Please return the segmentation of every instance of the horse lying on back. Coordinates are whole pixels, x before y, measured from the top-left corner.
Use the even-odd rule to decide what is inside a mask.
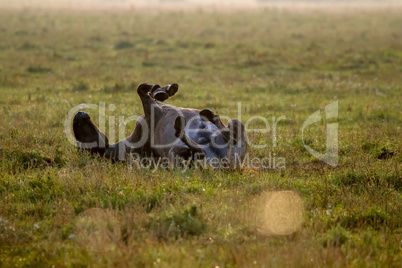
[[[219,116],[207,109],[202,110],[183,108],[167,105],[162,102],[175,94],[178,90],[178,85],[174,84],[164,87],[148,84],[142,84],[138,86],[137,92],[142,102],[144,113],[137,121],[134,131],[129,137],[111,146],[105,134],[100,131],[91,120],[88,114],[81,111],[76,114],[73,121],[73,129],[79,150],[83,150],[115,160],[126,160],[128,154],[134,154],[140,157],[150,157],[167,159],[169,163],[175,166],[179,163],[201,160],[212,167],[232,166],[239,165],[245,157],[247,148],[247,137],[244,125],[239,121],[235,119],[230,120],[227,126],[222,123]]]

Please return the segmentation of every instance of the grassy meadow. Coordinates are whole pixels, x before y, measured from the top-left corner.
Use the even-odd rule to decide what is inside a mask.
[[[226,12],[199,10],[184,11],[132,9],[91,10],[45,9],[0,9],[0,267],[266,267],[399,267],[402,263],[402,176],[401,172],[402,78],[402,19],[400,9],[333,10],[329,7],[315,10],[300,10],[269,8]],[[81,103],[105,104],[106,110],[105,133],[116,143],[124,118],[142,114],[142,106],[135,89],[143,81],[163,85],[179,83],[179,93],[165,102],[177,106],[208,109],[234,119],[239,116],[238,102],[243,123],[256,115],[267,119],[271,128],[266,132],[248,132],[251,144],[269,144],[264,148],[249,147],[249,158],[270,157],[285,160],[285,167],[257,169],[250,166],[241,170],[172,170],[139,168],[79,153],[66,137],[64,124],[70,109]],[[339,103],[338,118],[308,126],[304,139],[309,146],[320,152],[325,152],[325,123],[339,123],[339,166],[332,167],[316,159],[302,146],[301,131],[304,121],[317,110],[322,110],[335,100]],[[302,217],[301,227],[282,235],[265,231],[265,226],[277,219],[277,227],[290,225],[295,213]],[[276,197],[276,217],[261,220],[266,200],[264,196]],[[248,129],[265,128],[262,120],[252,120]],[[98,109],[86,109],[94,121],[98,123]],[[273,137],[272,120],[284,117],[276,126],[276,142]],[[135,126],[132,120],[125,127],[124,135],[129,135]],[[298,202],[297,195],[302,201],[302,209],[285,201]],[[274,193],[285,194],[281,199]]]

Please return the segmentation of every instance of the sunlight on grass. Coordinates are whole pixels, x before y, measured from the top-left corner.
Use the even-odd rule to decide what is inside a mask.
[[[21,8],[0,9],[0,267],[34,267],[38,266],[73,267],[89,266],[102,267],[318,267],[332,266],[339,267],[398,267],[402,260],[400,249],[402,224],[401,131],[402,62],[401,9],[354,7],[346,10],[321,8],[299,9],[283,8],[234,9],[230,11],[195,9],[157,9],[145,12],[141,7],[127,8],[123,2],[114,9],[97,8]],[[101,107],[105,107],[104,131],[113,140],[118,139],[118,130],[130,116],[143,114],[142,105],[136,93],[137,86],[144,82],[165,85],[178,82],[180,88],[177,94],[165,102],[177,106],[211,110],[223,117],[226,124],[229,118],[237,118],[244,122],[256,116],[267,119],[269,131],[248,133],[250,144],[269,145],[263,148],[249,147],[250,159],[266,157],[281,164],[258,168],[247,166],[241,170],[221,170],[203,169],[172,170],[138,168],[127,163],[113,163],[100,157],[78,152],[63,133],[68,111],[80,103],[91,103],[98,108],[85,110],[98,125]],[[332,123],[339,123],[339,166],[331,167],[312,156],[303,144],[325,154],[326,126]],[[301,129],[306,119],[319,109],[322,120],[307,127],[302,140]],[[338,117],[327,119],[324,112],[327,104],[339,102]],[[253,120],[248,127],[258,129],[267,126],[263,120]],[[130,120],[121,135],[129,135],[136,122]]]

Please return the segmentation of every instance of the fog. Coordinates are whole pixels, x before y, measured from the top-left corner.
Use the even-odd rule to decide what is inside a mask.
[[[112,8],[129,9],[143,9],[141,8],[164,9],[216,9],[226,10],[235,9],[258,9],[264,7],[272,7],[295,8],[303,9],[336,7],[349,8],[361,7],[370,8],[375,8],[388,7],[402,4],[402,0],[287,0],[283,1],[279,0],[0,0],[0,8],[47,8],[80,9],[108,9]]]

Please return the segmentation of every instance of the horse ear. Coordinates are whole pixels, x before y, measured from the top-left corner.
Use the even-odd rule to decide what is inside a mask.
[[[222,130],[221,129],[221,133],[223,138],[226,142],[230,142],[232,144],[237,144],[237,140],[238,141],[236,137],[234,136],[236,135],[232,135],[232,132],[230,130],[226,129]]]
[[[239,140],[243,139],[247,139],[245,128],[243,124],[238,120],[237,119],[233,119],[229,121],[228,126],[229,129],[232,134],[234,139],[238,141]]]

